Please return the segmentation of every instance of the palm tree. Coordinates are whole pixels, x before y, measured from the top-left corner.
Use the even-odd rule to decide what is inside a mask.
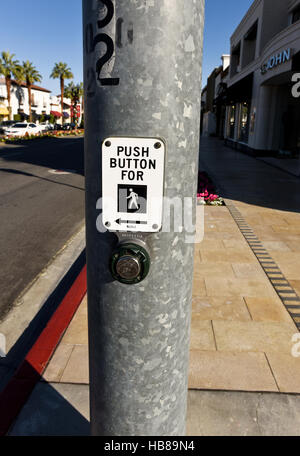
[[[28,91],[29,107],[29,119],[31,123],[32,121],[32,111],[31,107],[32,99],[32,93],[31,95],[32,85],[36,82],[41,82],[42,78],[40,74],[36,69],[31,62],[27,61],[23,63],[23,68],[24,76]]]
[[[60,63],[56,63],[54,67],[50,76],[51,78],[56,79],[56,78],[60,79],[61,97],[61,105],[62,123],[64,123],[63,110],[64,89],[64,85],[65,79],[73,79],[73,75],[71,71],[71,70],[66,63],[58,62]]]
[[[77,125],[77,117],[75,116],[76,108],[77,104],[79,103],[81,98],[83,95],[83,83],[76,84],[76,85],[72,82],[71,81],[65,89],[65,96],[71,100],[72,110],[73,114],[72,115],[72,122],[75,118],[75,122]]]
[[[11,79],[14,74],[16,70],[16,66],[20,63],[16,60],[13,59],[15,55],[8,52],[3,51],[0,58],[0,74],[3,74],[5,80],[7,92],[8,109],[9,113],[9,120],[11,120]]]
[[[24,69],[23,69],[22,65],[18,65],[20,64],[16,65],[14,73],[14,78],[17,85],[18,86],[17,91],[17,96],[19,104],[19,111],[20,113],[21,103],[21,102],[23,98],[23,92],[21,88],[22,83],[25,81]]]

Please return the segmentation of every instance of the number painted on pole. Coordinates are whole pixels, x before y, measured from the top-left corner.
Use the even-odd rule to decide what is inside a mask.
[[[98,28],[103,28],[110,23],[110,22],[113,18],[114,14],[114,5],[111,0],[98,0],[100,1],[106,6],[107,10],[107,14],[102,20],[98,20],[97,25],[98,23]]]
[[[120,79],[111,77],[107,78],[101,76],[104,65],[108,63],[114,55],[115,47],[113,39],[105,33],[99,33],[94,36],[93,29],[93,24],[88,24],[86,28],[86,53],[89,54],[95,51],[96,45],[103,42],[106,46],[106,52],[97,61],[95,67],[95,72],[93,68],[88,68],[87,73],[88,84],[87,91],[87,95],[90,97],[95,95],[95,80],[98,80],[102,86],[115,86],[119,85]],[[97,28],[100,29],[106,27],[110,23],[114,16],[115,10],[112,0],[97,0],[102,2],[106,7],[106,16],[102,19],[97,21]]]
[[[101,58],[97,60],[96,65],[96,69],[97,79],[100,81],[101,85],[119,85],[119,78],[102,78],[100,77],[103,66],[110,60],[114,53],[114,43],[111,37],[110,37],[106,34],[101,34],[97,35],[94,40],[94,48],[98,42],[105,42],[107,48],[106,52]]]

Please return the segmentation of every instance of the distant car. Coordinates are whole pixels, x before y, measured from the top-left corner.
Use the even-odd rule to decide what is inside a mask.
[[[44,123],[40,123],[39,126],[40,127],[41,127],[43,131],[48,131],[52,128],[50,126],[51,124],[46,123],[48,122],[42,122]]]
[[[0,123],[0,134],[3,134],[5,129],[10,127],[16,123],[15,121],[2,121],[4,122]]]
[[[7,136],[26,136],[26,134],[31,135],[37,135],[42,133],[43,129],[41,126],[37,126],[36,124],[32,123],[14,123],[12,126],[4,129],[4,134]]]
[[[76,126],[75,123],[67,123],[63,125],[63,130],[71,130],[75,129]]]

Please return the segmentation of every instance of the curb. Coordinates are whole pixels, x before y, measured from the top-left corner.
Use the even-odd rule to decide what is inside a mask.
[[[86,267],[85,265],[67,293],[52,316],[34,344],[9,382],[0,394],[0,436],[6,435],[10,428],[35,386],[38,382],[65,331],[69,325],[87,290]]]
[[[61,248],[40,273],[26,288],[22,293],[15,301],[10,311],[0,322],[0,333],[4,335],[6,339],[6,346],[7,356],[0,359],[0,393],[9,379],[20,365],[23,360],[36,341],[38,337],[74,282],[85,263],[85,229],[83,227]]]

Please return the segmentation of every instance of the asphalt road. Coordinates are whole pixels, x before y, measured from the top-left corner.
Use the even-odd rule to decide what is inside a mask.
[[[74,234],[78,232],[84,221],[84,181],[83,138],[49,139],[33,141],[26,146],[0,145],[0,320],[5,315],[16,299]],[[56,170],[69,170],[66,174],[56,172]]]

